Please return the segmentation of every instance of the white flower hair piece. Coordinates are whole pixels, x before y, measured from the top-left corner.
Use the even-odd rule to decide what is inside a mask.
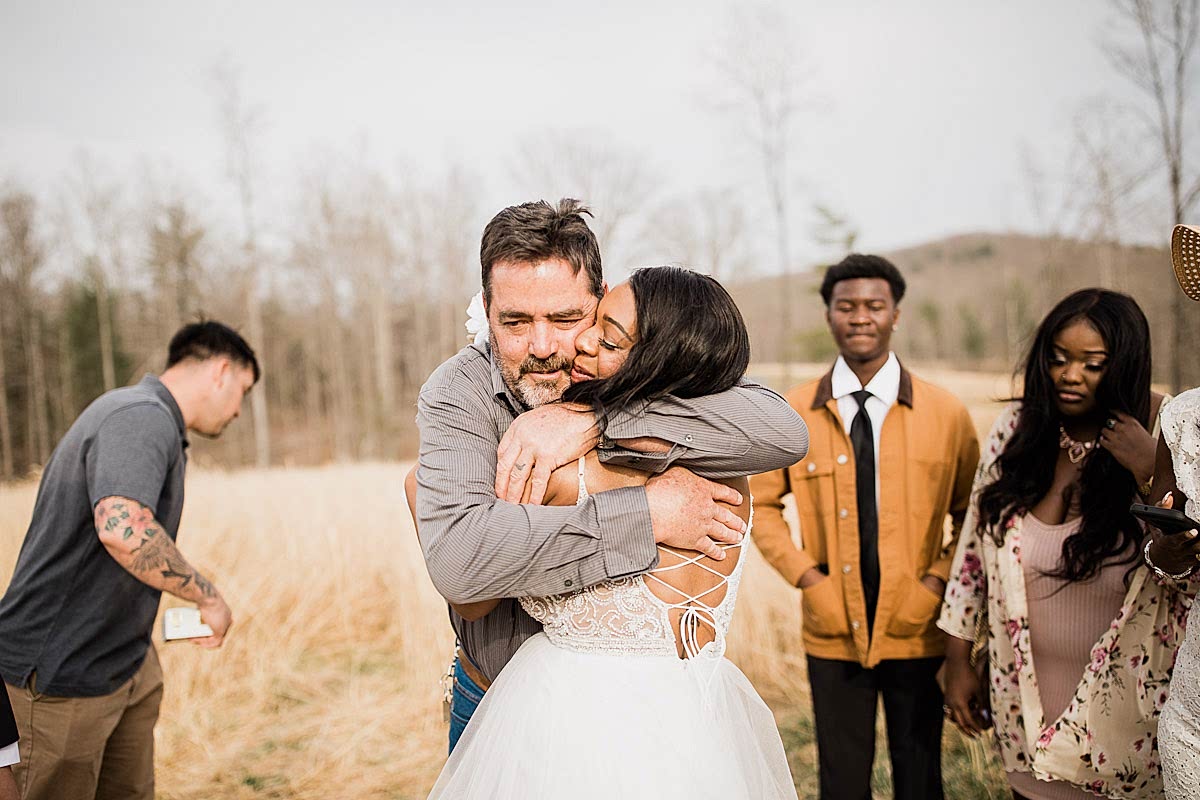
[[[483,301],[483,294],[481,290],[471,300],[466,310],[468,316],[465,326],[467,332],[472,338],[473,344],[480,346],[488,342],[490,333],[486,311]]]

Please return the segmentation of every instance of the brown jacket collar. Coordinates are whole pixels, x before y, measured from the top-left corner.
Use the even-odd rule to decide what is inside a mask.
[[[812,406],[813,410],[820,409],[833,399],[832,390],[832,367],[819,381]],[[897,402],[912,409],[913,397],[912,376],[901,362],[900,369],[901,369]]]

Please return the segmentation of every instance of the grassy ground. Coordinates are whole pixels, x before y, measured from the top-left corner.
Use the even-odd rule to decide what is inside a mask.
[[[159,796],[171,800],[286,798],[293,800],[423,798],[442,765],[445,743],[438,680],[451,654],[453,639],[442,602],[428,579],[402,498],[403,464],[357,464],[321,468],[191,473],[180,541],[183,551],[216,581],[234,609],[235,625],[224,649],[211,653],[184,643],[158,644],[168,685],[157,734]],[[750,550],[728,655],[743,669],[776,712],[801,798],[816,798],[815,750],[799,629],[798,596]],[[970,752],[955,731],[945,741],[946,786],[953,799],[1005,797],[1003,777],[986,749]],[[0,581],[7,582],[27,525],[36,485],[0,486]],[[991,421],[983,400],[1005,390],[994,378],[964,376],[956,386],[971,403],[982,428]],[[890,797],[886,758],[875,769],[877,797]]]

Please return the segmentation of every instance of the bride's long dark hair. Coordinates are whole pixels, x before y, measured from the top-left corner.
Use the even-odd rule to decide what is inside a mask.
[[[978,504],[980,533],[989,533],[997,544],[1003,544],[1006,522],[1012,515],[1026,512],[1050,491],[1059,451],[1060,418],[1055,400],[1056,390],[1049,373],[1055,335],[1076,321],[1086,321],[1101,335],[1108,353],[1106,370],[1098,386],[1096,401],[1101,413],[1125,412],[1149,430],[1151,350],[1149,326],[1143,312],[1131,296],[1095,288],[1076,291],[1057,304],[1040,324],[1024,364],[1024,387],[1017,427],[996,462],[997,479],[982,490]],[[1142,528],[1128,510],[1137,488],[1136,479],[1106,450],[1097,446],[1087,458],[1080,475],[1082,518],[1081,528],[1064,542],[1060,567],[1050,575],[1074,582],[1093,578],[1105,563],[1131,563],[1139,557],[1135,545],[1142,540]]]
[[[581,403],[595,408],[602,433],[611,414],[619,409],[635,409],[641,404],[670,396],[690,398],[729,390],[742,378],[750,362],[750,341],[744,321],[730,294],[713,278],[684,268],[664,266],[639,269],[628,280],[635,300],[637,340],[620,368],[612,376],[573,384],[563,394],[563,401]]]

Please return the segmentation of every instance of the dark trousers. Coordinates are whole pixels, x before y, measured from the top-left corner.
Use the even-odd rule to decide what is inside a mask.
[[[942,800],[943,794],[941,774],[942,696],[935,679],[942,658],[884,661],[870,670],[854,662],[807,657],[809,677],[812,692],[819,761],[821,800],[872,800],[870,781],[875,751],[875,736],[878,699],[882,694],[896,800]]]

